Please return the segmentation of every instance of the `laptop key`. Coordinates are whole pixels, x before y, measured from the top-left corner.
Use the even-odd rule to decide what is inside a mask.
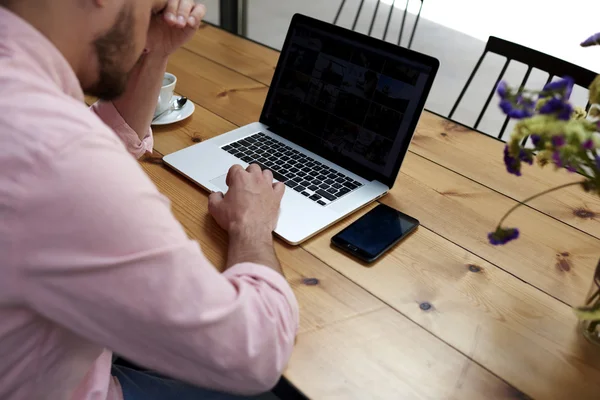
[[[318,204],[322,206],[324,206],[328,203],[323,202],[322,200],[318,200],[317,203]]]
[[[352,184],[354,183],[348,182],[344,182],[343,185],[344,186],[350,189],[351,190],[353,190],[357,188],[359,186]]]
[[[342,188],[342,185],[338,183],[333,183],[331,186],[336,189],[338,189]]]
[[[252,157],[247,156],[243,156],[242,158],[241,156],[241,160],[245,162],[250,164],[253,160]]]
[[[335,182],[331,179],[327,179],[323,182],[326,184],[330,185],[334,183]]]
[[[335,179],[335,182],[339,183],[343,183],[345,180],[345,178],[343,177],[339,177]]]
[[[330,173],[328,176],[328,178],[333,179],[337,178],[336,174],[334,173]]]
[[[258,162],[254,162],[263,170],[268,169],[273,173],[274,180],[275,179],[281,182],[286,182],[289,178],[286,177],[276,171],[274,171],[270,168],[269,168],[264,164],[260,162],[256,161]]]
[[[321,185],[323,182],[317,179],[316,179],[312,181],[313,184],[319,186],[317,185]]]
[[[336,194],[337,190],[333,188],[330,188],[325,190],[332,195]]]
[[[299,172],[299,169],[298,169],[294,167],[295,168],[290,168],[290,170],[289,168],[290,172],[295,173],[295,174]]]
[[[241,146],[238,142],[234,142],[230,144],[232,147],[237,148]]]
[[[322,189],[326,189],[329,188],[329,185],[325,183],[322,184],[318,186]]]
[[[350,192],[352,190],[350,190],[346,188],[343,188],[338,191],[337,195],[341,197],[342,196]]]
[[[309,188],[308,189],[314,192],[319,189],[319,187],[315,185],[311,185],[307,187]]]
[[[308,181],[312,181],[311,182],[316,179],[315,178],[315,177],[309,174],[306,174],[308,175],[304,178]]]
[[[311,196],[310,195],[308,192],[304,191],[302,192],[301,193],[301,194],[307,197]]]
[[[238,143],[244,146],[249,146],[250,144],[251,143],[246,140],[243,139],[237,142]]]
[[[310,182],[306,181],[303,181],[299,183],[301,184],[301,185],[306,187],[311,186]]]
[[[336,197],[330,193],[322,189],[320,189],[315,192],[320,195],[326,199],[330,201],[332,201],[336,200]]]
[[[227,151],[228,151],[233,147],[229,145],[226,145],[222,147],[222,150]]]
[[[261,157],[257,159],[257,162],[261,163],[265,164],[264,163],[268,161],[265,157]]]
[[[297,186],[298,186],[298,184],[292,180],[287,180],[285,183],[285,185],[291,188],[293,188]]]
[[[302,171],[307,173],[311,171],[311,168],[307,167],[304,167],[301,169]]]
[[[322,198],[321,196],[317,194],[314,194],[308,198],[312,199],[310,200],[316,201],[321,199]]]
[[[298,192],[301,192],[305,190],[306,188],[299,185],[299,186],[294,187],[293,189]]]

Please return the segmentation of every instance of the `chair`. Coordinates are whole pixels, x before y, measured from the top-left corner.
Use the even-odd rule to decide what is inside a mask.
[[[535,68],[550,73],[546,83],[550,83],[555,76],[571,76],[575,81],[576,85],[581,86],[587,89],[597,74],[589,70],[557,58],[512,42],[507,41],[493,36],[490,36],[483,52],[454,105],[448,117],[451,119],[459,104],[472,81],[487,53],[490,52],[507,58],[504,65],[486,101],[482,110],[477,119],[473,128],[477,129],[484,115],[495,92],[497,86],[506,71],[508,66],[511,61],[518,61],[529,66],[521,83],[520,87],[524,87],[530,75],[531,71]],[[508,124],[510,118],[506,117],[499,134],[497,138],[501,139]]]
[[[420,0],[420,6],[413,28],[408,45],[408,48],[412,48],[411,47],[419,21],[424,0]],[[385,27],[382,39],[385,41],[392,16],[396,0],[393,0],[389,10]],[[403,17],[397,44],[400,45],[402,38],[405,23],[408,11],[409,1],[411,0],[406,0],[406,8],[405,6]],[[381,1],[377,0],[374,12],[373,14],[368,32],[368,36],[372,36],[371,35],[378,12]],[[364,4],[364,0],[361,0],[351,29],[355,30],[359,18]],[[347,0],[342,0],[339,8],[336,14],[333,24],[336,25]]]

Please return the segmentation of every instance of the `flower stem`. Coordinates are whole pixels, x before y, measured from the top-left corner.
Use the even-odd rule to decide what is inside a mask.
[[[510,209],[501,219],[498,224],[498,228],[500,228],[507,217],[519,207],[537,198],[552,192],[568,187],[577,185],[581,185],[586,181],[581,181],[577,182],[573,182],[555,187],[544,191],[534,195],[524,200],[519,202]]]

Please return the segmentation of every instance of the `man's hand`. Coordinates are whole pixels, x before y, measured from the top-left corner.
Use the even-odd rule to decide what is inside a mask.
[[[168,0],[166,8],[158,14],[153,16],[149,29],[147,40],[146,51],[167,57],[191,39],[196,32],[206,12],[205,6],[201,4],[196,4],[194,0]]]
[[[239,165],[233,166],[228,173],[226,181],[229,189],[226,195],[220,192],[214,193],[209,197],[209,210],[219,225],[229,232],[230,238],[228,262],[228,268],[240,262],[253,262],[265,265],[281,272],[278,262],[273,251],[272,242],[272,233],[276,226],[278,218],[280,205],[286,186],[282,183],[272,184],[273,178],[272,172],[267,170],[263,171],[258,165],[252,164],[245,170]]]
[[[233,235],[242,234],[249,232],[260,237],[270,236],[276,225],[280,204],[284,193],[285,187],[283,183],[272,184],[273,178],[272,172],[268,170],[262,171],[258,165],[252,164],[245,170],[239,165],[235,165],[229,170],[226,181],[229,189],[225,196],[220,192],[212,194],[209,199],[209,210],[219,225]]]

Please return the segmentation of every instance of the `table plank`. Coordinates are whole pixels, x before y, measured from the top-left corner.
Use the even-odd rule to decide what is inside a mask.
[[[210,25],[208,24],[203,24],[200,29],[199,33],[192,38],[184,47],[189,50],[199,55],[204,56],[222,65],[235,69],[235,71],[262,83],[266,85],[270,85],[279,56],[279,52],[248,40],[242,40],[237,36]]]
[[[521,200],[552,187],[581,180],[578,175],[569,173],[564,170],[556,171],[551,167],[541,168],[536,165],[532,167],[525,166],[521,177],[508,176],[503,162],[502,153],[504,144],[433,114],[425,112],[422,116],[410,149],[414,153],[435,161],[454,171],[478,182],[483,182],[489,187],[515,199]],[[600,238],[600,197],[585,192],[578,187],[571,187],[542,197],[531,202],[531,206],[568,224]]]
[[[524,394],[495,377],[475,363],[455,351],[390,309],[383,309],[358,317],[338,322],[318,330],[300,335],[286,377],[293,382],[311,399],[363,400],[368,399],[432,399],[527,399]]]
[[[493,229],[505,211],[515,204],[513,200],[472,181],[415,154],[408,154],[396,184],[388,196],[382,198],[382,202],[405,212],[420,220],[422,224],[433,231],[570,305],[580,305],[588,289],[600,254],[600,241],[563,223],[530,208],[520,208],[506,221],[508,225],[517,224],[521,230],[521,238],[505,246],[493,246],[487,243],[487,233]]]
[[[433,334],[479,363],[487,369],[534,398],[553,399],[577,398],[582,399],[595,399],[600,391],[600,350],[587,342],[577,330],[577,320],[570,307],[448,241],[423,226],[369,269],[330,247],[330,237],[368,211],[365,210],[310,240],[305,246],[312,254],[393,307]],[[425,302],[432,308],[424,310],[420,307]]]
[[[297,296],[301,309],[301,328],[294,354],[286,375],[293,384],[312,398],[335,398],[329,387],[347,387],[350,378],[353,398],[375,398],[373,391],[395,394],[396,398],[448,399],[447,394],[454,393],[465,399],[496,398],[511,398],[510,394],[520,392],[425,331],[360,287],[338,273],[300,247],[293,247],[276,241],[275,248],[287,278]],[[185,179],[156,163],[142,162],[142,167],[161,191],[171,200],[173,212],[191,238],[198,240],[207,258],[222,270],[225,263],[226,235],[208,214],[207,195]],[[367,365],[386,366],[387,375],[376,369],[352,369],[348,363],[341,367],[345,375],[331,374],[330,363],[349,359]],[[425,377],[433,375],[435,384],[416,381],[414,377]],[[328,371],[328,385],[321,385],[323,370]],[[357,345],[341,344],[353,337]],[[372,352],[365,353],[366,345],[372,346]],[[372,343],[376,338],[380,344],[375,348]],[[393,343],[396,350],[385,349]],[[410,397],[405,395],[410,383]],[[348,325],[352,330],[342,329]],[[314,278],[318,284],[313,286]]]

